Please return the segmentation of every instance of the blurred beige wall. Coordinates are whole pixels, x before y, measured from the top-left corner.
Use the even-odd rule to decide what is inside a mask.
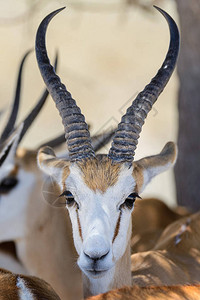
[[[59,50],[59,60],[58,73],[76,100],[87,120],[92,126],[91,133],[95,134],[103,128],[108,128],[117,124],[133,98],[150,80],[155,75],[163,60],[169,44],[169,34],[167,24],[163,17],[153,7],[151,13],[145,12],[138,8],[133,8],[109,11],[103,10],[101,12],[75,9],[75,1],[55,0],[37,1],[23,0],[18,1],[10,0],[5,1],[1,0],[0,24],[1,52],[0,60],[1,66],[0,95],[0,108],[9,106],[13,97],[15,83],[19,62],[25,51],[34,47],[35,34],[38,26],[43,17],[53,10],[66,5],[66,9],[54,18],[49,27],[47,45],[50,58],[54,59],[55,51]],[[175,73],[146,120],[136,153],[136,158],[158,153],[168,140],[176,141],[177,127],[177,95],[178,81]],[[48,102],[29,132],[23,142],[23,146],[31,148],[63,131],[61,120],[50,97]],[[43,84],[38,70],[34,53],[28,58],[24,72],[24,81],[20,114],[20,120],[28,112],[37,100],[43,88]],[[175,205],[175,193],[174,180],[172,171],[168,171],[152,181],[141,197],[154,196],[162,199],[171,205]],[[173,0],[163,0],[158,3],[177,20],[177,15]],[[25,12],[31,7],[32,3],[37,3],[31,10],[32,14],[27,18]],[[1,122],[2,128],[7,114]],[[95,0],[97,5],[103,2]],[[120,1],[116,0],[116,4],[120,6]],[[83,6],[88,2],[82,1]],[[20,14],[24,19],[18,18]]]

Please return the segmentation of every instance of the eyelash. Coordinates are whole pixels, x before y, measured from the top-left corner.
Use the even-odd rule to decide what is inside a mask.
[[[74,197],[70,191],[65,191],[59,196],[62,197],[64,196],[66,200],[66,204],[68,207],[72,207],[75,203],[76,205],[79,210],[79,206],[78,204],[75,200]]]
[[[123,208],[127,208],[131,210],[132,209],[136,198],[142,198],[136,193],[131,193],[121,205],[120,204],[119,210],[122,210]],[[79,205],[78,204],[75,200],[74,197],[70,191],[65,191],[59,196],[62,197],[64,196],[66,200],[66,204],[68,207],[72,207],[75,203],[78,209],[79,209]]]
[[[119,209],[120,210],[124,209],[122,208],[127,208],[131,210],[132,209],[136,198],[142,198],[136,193],[131,193],[120,206]]]

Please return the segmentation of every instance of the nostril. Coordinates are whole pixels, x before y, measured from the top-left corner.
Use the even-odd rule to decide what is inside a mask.
[[[84,251],[84,255],[89,258],[91,259],[90,255],[89,255],[85,252]]]
[[[103,259],[108,255],[109,251],[103,255],[97,259]]]
[[[94,260],[95,261],[104,259],[108,254],[109,252],[108,250],[105,254],[101,255],[101,253],[97,254],[99,255],[91,253],[89,254],[85,252],[84,251],[85,256],[89,258],[90,259]]]

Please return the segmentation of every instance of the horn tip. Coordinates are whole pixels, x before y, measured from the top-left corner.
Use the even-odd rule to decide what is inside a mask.
[[[171,17],[166,11],[155,5],[152,6],[157,10],[167,19],[170,18],[168,19],[173,19]]]
[[[159,7],[155,5],[153,5],[154,8],[161,12],[164,12],[164,10],[163,10]]]

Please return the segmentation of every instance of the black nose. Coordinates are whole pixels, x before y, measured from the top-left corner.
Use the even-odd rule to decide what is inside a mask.
[[[105,252],[107,253],[96,255],[89,254],[85,252],[84,251],[85,256],[94,261],[102,260],[103,259],[108,255],[109,251]]]

